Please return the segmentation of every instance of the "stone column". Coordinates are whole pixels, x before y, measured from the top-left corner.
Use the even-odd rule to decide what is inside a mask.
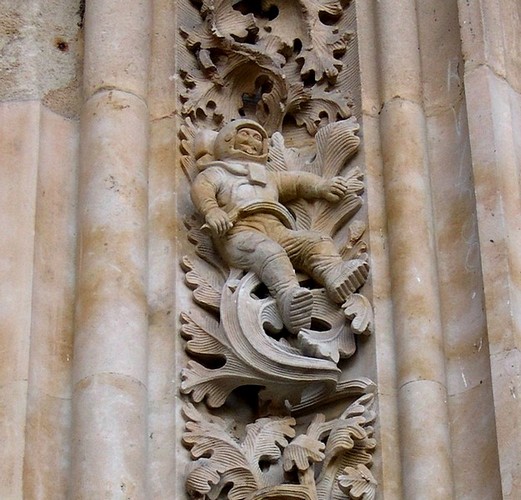
[[[149,189],[149,278],[148,282],[149,308],[149,365],[148,392],[149,396],[148,419],[148,498],[167,499],[184,498],[184,482],[180,478],[184,469],[176,470],[177,458],[181,447],[179,436],[184,426],[184,420],[180,414],[178,388],[180,367],[175,361],[182,351],[176,348],[179,342],[179,313],[176,307],[179,287],[184,287],[174,277],[181,275],[176,245],[183,237],[177,238],[178,227],[183,227],[181,218],[177,218],[177,194],[180,190],[176,182],[177,136],[179,129],[179,120],[176,112],[179,88],[176,79],[176,55],[177,15],[179,4],[170,0],[155,0],[149,90],[150,134]]]
[[[395,344],[392,333],[393,318],[389,263],[386,212],[383,181],[383,165],[381,155],[380,119],[379,113],[381,106],[378,87],[379,81],[379,65],[376,41],[379,35],[376,20],[376,3],[363,0],[356,3],[357,33],[360,59],[362,106],[362,124],[364,153],[366,172],[367,211],[370,235],[372,301],[374,310],[375,332],[374,336],[377,377],[371,376],[377,379],[378,403],[378,418],[376,425],[378,445],[373,472],[379,471],[379,493],[383,498],[402,499],[401,468],[397,392]]]
[[[521,47],[519,35],[521,28],[521,7],[516,0],[479,0],[472,2],[458,1],[465,63],[465,82],[469,120],[469,129],[475,186],[486,311],[498,448],[502,485],[502,496],[506,499],[517,499],[521,490],[521,462],[519,458],[521,447],[521,192],[521,144],[519,140],[521,125]]]
[[[382,155],[389,244],[394,331],[396,347],[399,424],[404,498],[434,500],[453,497],[453,489],[443,334],[441,322],[427,149],[426,122],[422,99],[422,84],[416,9],[415,0],[400,1],[382,0],[376,3],[377,41],[379,51]]]
[[[65,498],[69,465],[70,395],[75,239],[75,218],[78,127],[75,118],[78,89],[78,41],[81,37],[79,0],[63,2],[38,0],[27,2],[0,0],[0,266],[2,278],[0,284],[0,499],[38,498]]]
[[[0,473],[0,498],[22,498],[23,465],[28,384],[32,299],[32,286],[34,263],[34,239],[37,167],[38,163],[39,117],[40,106],[38,102],[25,103],[1,103],[0,108],[0,154],[2,158],[2,167],[0,171],[0,199],[1,203],[0,220],[2,235],[0,242],[0,253],[2,257],[2,279],[0,283],[0,294],[2,298],[2,306],[0,310],[0,337],[2,345],[0,371],[0,393],[2,421],[0,436],[2,443],[0,458],[2,466]]]
[[[84,103],[82,110],[79,191],[79,247],[73,385],[73,448],[70,498],[146,498],[147,438],[147,185],[148,109],[146,102],[150,43],[151,4],[149,0],[135,1],[130,5],[124,0],[92,0],[86,4],[85,23]]]

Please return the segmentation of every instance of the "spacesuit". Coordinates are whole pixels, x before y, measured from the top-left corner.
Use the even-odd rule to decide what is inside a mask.
[[[266,169],[268,138],[264,128],[252,120],[237,120],[226,125],[216,137],[214,147],[214,160],[209,162],[197,176],[192,186],[191,195],[194,205],[205,218],[206,224],[212,232],[214,243],[222,257],[230,266],[255,272],[276,300],[285,325],[292,334],[310,326],[313,298],[311,290],[300,286],[295,274],[295,269],[303,271],[324,287],[334,302],[341,304],[347,300],[348,296],[364,283],[368,273],[368,264],[362,260],[343,261],[331,238],[311,230],[296,230],[294,217],[282,203],[297,199],[325,199],[333,203],[338,201],[346,194],[349,187],[346,178],[324,179],[308,172],[271,172]]]

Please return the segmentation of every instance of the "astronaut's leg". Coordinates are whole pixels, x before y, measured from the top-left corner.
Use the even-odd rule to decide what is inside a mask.
[[[343,260],[339,254],[331,238],[322,235],[314,231],[293,231],[287,230],[283,237],[277,239],[288,254],[295,267],[304,271],[325,287],[332,300],[340,304],[344,303],[348,297],[365,283],[369,270],[368,262],[360,259]]]
[[[297,334],[302,328],[309,328],[311,324],[311,316],[313,305],[313,293],[308,289],[300,286],[296,277],[294,269],[287,254],[281,246],[262,233],[251,231],[244,231],[227,238],[221,245],[221,252],[226,260],[232,265],[239,268],[255,272],[259,278],[267,287],[271,295],[275,298],[285,326],[291,332]]]

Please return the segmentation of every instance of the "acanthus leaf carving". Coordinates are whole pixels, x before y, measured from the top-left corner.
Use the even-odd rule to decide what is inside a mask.
[[[191,359],[182,371],[181,393],[205,408],[201,412],[188,402],[184,410],[188,426],[183,440],[194,458],[187,477],[187,490],[193,498],[212,500],[228,498],[236,500],[285,499],[333,500],[370,494],[373,483],[362,485],[363,474],[370,465],[375,444],[372,434],[374,383],[364,378],[343,380],[340,361],[352,357],[357,349],[356,335],[372,333],[372,307],[363,290],[369,271],[364,221],[355,218],[363,205],[364,183],[363,170],[353,163],[359,159],[359,126],[353,115],[353,102],[345,86],[343,56],[355,34],[339,27],[345,9],[338,0],[263,0],[256,2],[225,0],[192,0],[199,9],[200,21],[194,28],[180,30],[198,66],[180,70],[186,89],[181,98],[183,121],[180,131],[181,163],[196,211],[184,220],[193,249],[180,262],[195,307],[181,316],[185,350]],[[230,431],[234,423],[213,414],[225,415],[230,401],[243,397],[246,390],[254,422],[244,423],[243,434]],[[318,412],[305,427],[297,416],[308,415],[319,405],[359,397],[339,417],[328,420]]]
[[[297,434],[295,430],[296,420],[291,417],[263,417],[248,425],[243,438],[238,438],[224,420],[214,416],[204,416],[191,404],[185,406],[186,431],[183,438],[195,461],[190,467],[187,479],[187,489],[192,498],[216,499],[226,486],[233,484],[228,493],[228,498],[238,500],[308,498],[312,500],[353,498],[358,499],[372,498],[377,484],[370,471],[370,453],[374,447],[370,424],[374,416],[369,409],[371,398],[366,395],[351,404],[340,418],[327,421],[323,414],[317,414],[309,425],[305,433]],[[284,474],[297,471],[297,479],[292,483],[279,483]],[[267,463],[274,469],[269,476],[262,473]],[[319,467],[320,473],[315,472],[315,467]]]
[[[193,29],[183,28],[181,32],[185,38],[187,46],[197,57],[200,68],[180,71],[188,90],[182,96],[184,103],[183,114],[194,119],[201,113],[207,119],[216,123],[226,122],[245,112],[245,99],[253,102],[252,114],[271,134],[279,129],[288,114],[294,116],[297,124],[306,127],[310,135],[314,135],[325,118],[330,122],[351,116],[351,102],[341,93],[329,87],[336,79],[343,65],[340,57],[345,51],[352,37],[352,33],[342,32],[330,22],[342,14],[341,2],[326,0],[302,0],[298,2],[262,1],[260,11],[244,2],[233,3],[229,0],[205,0],[201,7],[202,23]],[[303,84],[311,78],[318,83],[308,88]],[[294,27],[289,37],[288,22]]]
[[[355,467],[346,467],[343,474],[339,476],[339,486],[341,490],[355,500],[374,500],[376,497],[377,482],[369,469],[364,464],[359,464]]]

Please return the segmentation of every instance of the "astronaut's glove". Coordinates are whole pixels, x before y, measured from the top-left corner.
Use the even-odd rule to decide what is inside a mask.
[[[332,203],[336,203],[340,201],[347,193],[349,189],[349,184],[348,180],[342,177],[334,177],[332,178],[323,180],[319,188],[320,190],[320,197]]]
[[[205,226],[209,227],[212,232],[218,236],[223,236],[229,230],[233,227],[232,221],[228,214],[223,210],[219,208],[212,208],[206,215],[205,219],[206,223]]]

